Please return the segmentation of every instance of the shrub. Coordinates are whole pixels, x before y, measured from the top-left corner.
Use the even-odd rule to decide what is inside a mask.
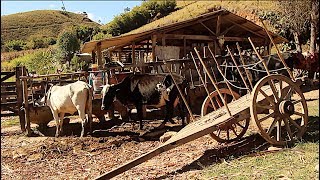
[[[5,43],[4,44],[5,51],[18,51],[23,50],[23,47],[27,44],[24,41],[20,40],[12,40],[10,41],[9,41]]]

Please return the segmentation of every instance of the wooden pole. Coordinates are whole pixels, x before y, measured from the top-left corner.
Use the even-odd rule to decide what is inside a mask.
[[[29,109],[28,98],[28,94],[27,79],[23,79],[23,94],[24,106],[25,118],[26,122],[27,136],[31,135],[30,119],[29,114]],[[25,74],[25,71],[24,72]]]
[[[157,36],[156,35],[152,35],[152,62],[156,62],[156,53],[155,55],[156,50],[155,52],[156,44]]]
[[[23,105],[23,99],[24,101],[23,95],[23,91],[22,82],[19,77],[24,75],[23,72],[24,72],[23,68],[25,68],[24,66],[22,67],[16,67],[16,83],[17,101],[18,112],[20,123],[20,127],[22,132],[24,132],[26,131],[25,124],[25,117],[24,112],[20,109]]]
[[[97,63],[100,69],[102,66],[102,56],[101,47],[101,43],[100,41],[97,45],[97,55],[98,59]]]
[[[252,42],[250,37],[248,37],[248,39],[253,49],[260,60],[261,61],[262,61],[264,67],[268,75],[271,75],[267,66],[264,60],[260,55],[256,49],[255,45],[252,43],[254,42]]]
[[[173,80],[174,83],[177,88],[182,99],[184,103],[187,108],[189,114],[192,122],[195,120],[192,113],[191,109],[186,100],[180,88],[176,82],[172,73],[167,65],[166,60],[163,61],[166,63],[166,67]]]
[[[239,55],[242,65],[246,65],[245,64],[243,57],[241,53],[241,50],[238,42],[237,41],[236,45],[239,52]],[[245,72],[248,78],[251,89],[253,89],[252,80],[250,76],[249,77],[249,73],[248,70],[244,67]]]
[[[231,52],[228,46],[228,44],[226,47],[231,57],[231,58],[233,61],[241,77],[241,78],[243,81],[245,85],[249,92],[251,92],[250,89],[247,84],[241,72],[235,59],[234,58],[234,57]]]
[[[208,75],[209,78],[217,91],[225,106],[230,117],[231,116],[232,116],[228,106],[219,89],[217,85],[216,84],[216,83],[210,74],[201,57],[199,53],[196,48],[195,46],[194,49],[198,57],[204,68],[204,69]]]
[[[211,97],[210,98],[210,93],[207,87],[206,81],[205,83],[204,81],[197,66],[196,62],[192,53],[191,51],[190,54],[192,58],[196,69],[202,83],[203,84],[209,98],[212,105],[215,111],[216,109],[217,111],[217,108],[214,103]]]
[[[216,64],[216,66],[221,75],[223,74],[222,70],[221,70],[217,60],[215,57],[215,56],[209,47],[208,49]],[[227,82],[227,78],[226,80],[225,78],[226,84],[234,100],[236,100],[237,99],[234,94],[232,89],[228,81]],[[224,75],[225,77],[227,76],[225,75]]]
[[[263,25],[264,29],[266,32],[272,43],[275,47],[278,55],[283,64],[284,65],[292,80],[295,81],[295,79],[291,71],[284,60],[280,52],[280,51],[277,46],[270,34],[268,30],[267,29],[267,28],[262,19],[260,19],[260,20]]]

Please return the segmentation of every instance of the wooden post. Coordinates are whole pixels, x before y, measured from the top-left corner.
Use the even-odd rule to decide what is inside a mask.
[[[16,67],[16,83],[17,101],[18,112],[20,123],[20,127],[23,133],[24,131],[25,133],[25,119],[24,112],[20,109],[23,105],[23,92],[22,83],[20,79],[20,75],[21,76],[25,75],[22,73],[24,72],[23,68],[25,68],[24,66],[22,67]]]
[[[135,65],[136,65],[135,51],[135,42],[133,42],[132,45],[132,54],[131,52],[132,56],[132,64]]]
[[[101,43],[100,41],[97,45],[97,54],[98,58],[97,63],[100,69],[102,66],[102,56],[101,47]]]
[[[221,70],[218,62],[210,48],[208,48],[208,49],[214,60],[216,64],[216,66],[221,75],[223,74],[222,70]],[[226,78],[225,77],[226,84],[234,100],[236,100],[236,98],[230,85]],[[224,76],[226,77],[226,73]]]
[[[240,76],[244,83],[249,92],[251,92],[251,91],[246,82],[241,72],[235,59],[234,58],[234,57],[231,52],[228,46],[226,46],[227,49],[231,57],[231,58],[233,61],[240,75]]]
[[[22,80],[23,84],[22,82],[23,88],[23,93],[24,109],[25,118],[26,122],[27,136],[31,135],[30,119],[29,115],[29,111],[28,96],[28,92],[27,79],[24,79]],[[23,73],[24,74],[26,74],[25,67]]]
[[[155,52],[156,44],[157,36],[156,35],[152,35],[152,61],[155,62],[156,60],[156,56]]]
[[[267,28],[264,23],[262,19],[259,20],[262,22],[264,29],[266,32],[272,43],[275,47],[278,55],[283,64],[284,65],[292,80],[295,81],[295,79],[291,71],[284,60],[281,54],[280,55],[280,51],[275,43],[268,30],[267,29]]]
[[[214,103],[211,97],[210,98],[210,93],[207,87],[207,85],[205,81],[203,79],[201,75],[200,71],[197,66],[196,62],[192,53],[191,51],[190,54],[192,58],[196,69],[200,79],[206,91],[212,105],[215,111],[216,109],[217,111],[217,108]]]
[[[226,101],[222,95],[217,85],[216,84],[216,83],[210,74],[201,57],[199,53],[196,48],[195,46],[194,49],[200,61],[204,68],[204,69],[206,72],[211,81],[218,93],[223,102],[225,107],[226,107],[227,113],[230,115],[228,116],[232,116],[229,108]]]
[[[237,41],[236,45],[239,52],[239,55],[242,65],[246,65],[245,64],[243,57],[241,53],[241,50],[238,42]],[[251,89],[253,89],[252,80],[250,76],[249,77],[249,73],[248,70],[244,67],[245,72],[248,78]]]
[[[220,31],[221,27],[220,29],[221,23],[221,17],[220,14],[217,18],[216,31],[216,37],[218,38],[220,35]],[[216,39],[214,43],[215,45],[215,54],[218,54],[218,49],[219,43],[217,43],[218,39]]]
[[[184,36],[183,41],[184,45],[183,46],[184,56],[185,58],[187,54],[186,43],[186,38]]]
[[[164,35],[162,38],[162,46],[166,46],[166,40]]]
[[[96,54],[94,50],[92,52],[92,64],[95,64],[96,63],[96,59],[94,58],[96,58]]]

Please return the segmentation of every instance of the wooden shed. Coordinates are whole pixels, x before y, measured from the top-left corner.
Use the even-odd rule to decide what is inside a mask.
[[[158,60],[169,59],[179,59],[186,58],[188,53],[195,47],[200,48],[207,46],[213,49],[216,55],[223,55],[226,53],[225,46],[227,45],[232,48],[238,41],[243,49],[251,48],[247,38],[250,37],[259,50],[264,51],[265,55],[270,54],[271,43],[264,29],[260,26],[244,18],[234,14],[226,10],[222,9],[214,12],[207,13],[185,21],[174,23],[137,33],[127,33],[123,35],[96,41],[92,41],[85,43],[81,50],[82,53],[92,53],[93,61],[101,67],[105,63],[111,60],[117,60],[126,63],[130,63],[137,65],[148,62],[154,62]],[[276,43],[288,42],[286,39],[278,35],[271,33]]]

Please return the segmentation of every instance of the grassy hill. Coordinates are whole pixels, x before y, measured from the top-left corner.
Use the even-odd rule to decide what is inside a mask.
[[[166,25],[186,20],[191,19],[200,15],[223,8],[229,11],[238,15],[254,22],[260,25],[259,19],[259,15],[262,13],[277,11],[278,7],[277,2],[271,1],[240,1],[242,2],[236,1],[177,1],[177,8],[182,8],[174,12],[169,15],[157,20],[143,26],[128,33],[137,33],[141,32]],[[274,31],[275,29],[271,25],[269,30]]]
[[[11,40],[28,40],[29,37],[35,35],[35,36],[52,37],[57,37],[60,32],[65,28],[69,27],[73,25],[80,25],[78,24],[93,26],[100,26],[98,23],[94,22],[80,14],[76,14],[74,13],[55,10],[35,10],[37,11],[32,11],[20,13],[9,15],[1,16],[1,39],[2,43]]]

